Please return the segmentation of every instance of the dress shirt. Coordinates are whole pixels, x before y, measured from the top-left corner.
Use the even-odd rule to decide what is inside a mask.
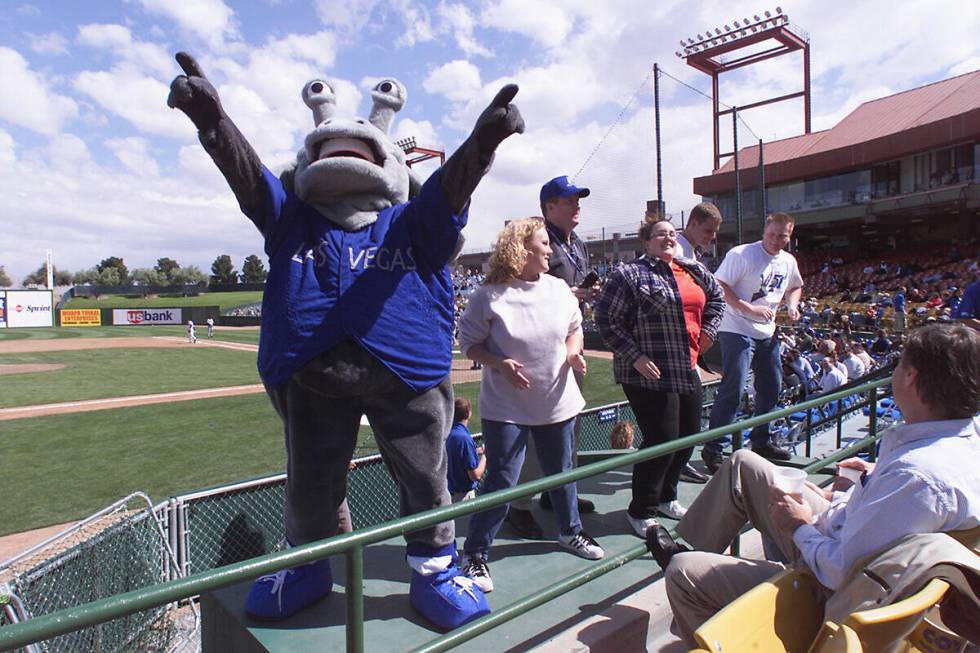
[[[980,418],[921,422],[894,427],[883,436],[879,459],[872,473],[843,493],[836,493],[829,507],[817,516],[813,525],[802,525],[795,530],[793,538],[808,566],[822,584],[831,589],[838,589],[846,579],[846,575],[855,562],[906,535],[969,529],[980,525],[980,466],[968,462],[980,459]]]

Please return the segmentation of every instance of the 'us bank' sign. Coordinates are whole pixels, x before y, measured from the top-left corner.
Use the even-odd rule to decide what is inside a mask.
[[[171,309],[113,309],[113,324],[118,325],[140,325],[163,324],[178,324],[182,323],[182,310],[178,308]]]

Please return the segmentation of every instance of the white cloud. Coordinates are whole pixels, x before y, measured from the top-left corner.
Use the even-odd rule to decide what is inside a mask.
[[[400,16],[403,26],[402,30],[396,41],[396,47],[413,47],[417,44],[431,41],[436,38],[436,30],[433,26],[428,9],[422,5],[416,4],[409,0],[393,0],[389,6]]]
[[[150,148],[147,140],[136,137],[127,137],[106,140],[105,145],[129,171],[138,176],[146,176],[157,177],[159,173],[159,167],[156,161],[150,153]]]
[[[334,0],[314,0],[314,7],[318,17],[325,26],[335,28],[341,32],[352,33],[360,32],[370,19],[375,8],[378,4],[378,0],[350,0],[341,3]]]
[[[46,34],[28,34],[31,50],[39,54],[49,54],[53,55],[68,54],[67,43],[67,38],[56,32],[50,32]]]
[[[265,51],[270,54],[283,57],[292,57],[311,62],[325,69],[333,66],[336,55],[336,40],[333,34],[327,31],[322,31],[313,34],[305,35],[291,34],[281,39],[271,40],[266,44]]]
[[[78,31],[77,42],[82,45],[107,52],[112,58],[112,69],[117,70],[125,67],[162,76],[173,74],[176,68],[173,58],[163,46],[134,39],[129,28],[116,24],[87,24],[79,26]]]
[[[451,32],[458,47],[468,56],[478,55],[487,57],[492,56],[492,52],[477,41],[474,35],[475,20],[467,5],[460,3],[450,3],[442,0],[437,8],[437,12],[442,21],[442,26],[444,30]]]
[[[453,101],[464,102],[473,98],[481,88],[480,71],[474,64],[464,60],[456,60],[445,64],[430,72],[423,82],[424,89],[429,93],[441,95]]]
[[[954,65],[948,70],[946,74],[951,77],[960,75],[980,69],[980,56],[973,56]]]
[[[497,0],[482,11],[480,18],[481,24],[501,30],[518,33],[543,46],[549,48],[562,44],[573,28],[573,18],[560,3],[547,0]]]
[[[28,63],[20,53],[9,48],[0,47],[0,69],[3,73],[0,77],[0,96],[6,99],[0,103],[0,118],[25,128],[44,134],[50,135],[58,132],[64,125],[77,116],[78,108],[76,102],[69,97],[55,93],[50,89],[46,79],[41,75],[31,70]]]
[[[427,120],[418,121],[408,118],[402,118],[397,121],[391,138],[395,141],[405,138],[414,137],[418,146],[429,149],[444,149],[442,141],[435,127]]]
[[[238,39],[238,30],[234,20],[234,12],[221,0],[196,0],[192,2],[174,2],[170,0],[140,0],[143,8],[149,12],[164,16],[173,20],[183,29],[197,35],[213,47],[220,47],[227,39]]]
[[[78,74],[73,83],[75,89],[91,98],[104,109],[127,120],[143,132],[187,139],[192,133],[186,118],[177,111],[170,109],[166,103],[170,87],[156,78],[144,76],[128,70],[115,70],[110,72],[85,71]]]
[[[7,166],[12,165],[16,162],[16,145],[12,136],[4,130],[0,128],[0,164]]]
[[[70,174],[82,168],[88,168],[95,169],[95,165],[88,147],[84,141],[76,135],[68,133],[63,133],[51,137],[46,147],[45,155],[47,159],[46,163],[50,168],[62,173]]]

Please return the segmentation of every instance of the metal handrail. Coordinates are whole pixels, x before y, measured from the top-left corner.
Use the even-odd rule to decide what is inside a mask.
[[[363,547],[462,516],[471,514],[619,468],[643,462],[750,428],[857,393],[869,392],[869,404],[876,403],[877,389],[892,383],[889,377],[856,387],[838,391],[762,415],[591,464],[504,490],[497,491],[465,502],[433,509],[369,528],[273,553],[36,617],[25,622],[0,628],[0,651],[5,651],[124,616],[288,568],[303,565],[340,553],[347,553],[347,651],[363,651]],[[458,643],[481,633],[488,622],[494,625],[510,619],[544,601],[532,596],[497,610],[498,618],[491,614],[464,626],[430,643],[428,650],[444,650],[442,641]],[[546,596],[556,596],[578,577],[584,582],[644,554],[639,545],[544,590]],[[874,409],[870,413],[869,438],[846,449],[857,451],[878,439]],[[826,461],[817,461],[817,468],[824,466]]]

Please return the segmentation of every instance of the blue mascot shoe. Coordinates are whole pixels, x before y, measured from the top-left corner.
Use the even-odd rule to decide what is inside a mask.
[[[455,563],[443,571],[425,576],[413,570],[410,588],[410,604],[422,615],[440,628],[450,630],[489,613],[490,609],[482,590],[473,584],[471,579],[463,575]]]
[[[260,577],[253,583],[245,603],[245,610],[253,618],[265,620],[280,620],[291,616],[331,592],[333,582],[329,558],[316,562]]]
[[[440,628],[450,630],[491,612],[484,593],[470,578],[462,574],[458,566],[458,556],[454,542],[441,547],[428,546],[418,543],[409,543],[405,552],[413,569],[410,587],[410,603],[414,609]],[[419,565],[429,567],[434,572],[426,575],[419,572],[413,561]]]

